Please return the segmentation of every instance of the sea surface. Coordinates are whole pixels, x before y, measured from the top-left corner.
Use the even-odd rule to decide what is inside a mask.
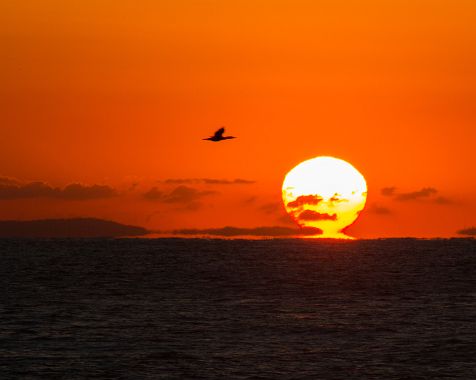
[[[0,240],[0,379],[476,379],[476,239],[429,240],[397,239],[349,241],[330,241],[297,239],[253,240],[175,239],[108,239],[102,240]]]

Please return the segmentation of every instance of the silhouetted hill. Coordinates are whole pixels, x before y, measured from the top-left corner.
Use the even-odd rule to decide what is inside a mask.
[[[92,218],[75,218],[73,219],[52,219],[21,221],[0,221],[0,237],[33,238],[57,238],[80,237],[110,237],[133,236],[140,236],[149,233],[145,228],[121,224],[116,222]]]

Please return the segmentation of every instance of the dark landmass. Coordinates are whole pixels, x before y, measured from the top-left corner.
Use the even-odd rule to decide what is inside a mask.
[[[23,221],[0,221],[0,238],[89,238],[110,237],[141,236],[150,232],[141,227],[126,225],[111,221],[92,218],[76,218],[72,219],[50,219]]]
[[[277,226],[249,228],[240,228],[227,226],[227,227],[211,229],[182,229],[173,231],[174,234],[181,235],[199,235],[222,236],[226,237],[239,236],[250,236],[273,237],[283,236],[312,235],[321,235],[323,231],[317,228],[309,227],[299,229]]]

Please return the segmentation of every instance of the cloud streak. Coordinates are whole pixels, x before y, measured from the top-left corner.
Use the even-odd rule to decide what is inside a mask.
[[[398,194],[395,199],[399,201],[407,201],[418,200],[423,198],[427,198],[437,193],[436,189],[431,187],[427,187],[417,191],[411,192]]]
[[[323,200],[323,198],[319,196],[315,195],[301,195],[303,196],[299,196],[293,201],[288,203],[287,206],[291,208],[298,208],[307,205],[316,205]]]
[[[0,186],[13,185],[17,185],[21,184],[21,182],[13,178],[9,177],[0,177]]]
[[[267,237],[286,237],[312,235],[319,235],[323,233],[319,228],[307,227],[299,229],[277,226],[266,227],[246,228],[242,228],[227,226],[227,227],[211,229],[181,229],[173,231],[174,234],[179,235],[193,235],[197,236],[204,235],[224,237],[246,236]]]
[[[461,235],[470,236],[476,237],[476,227],[469,227],[471,228],[462,229],[457,231],[457,234]]]
[[[391,196],[395,195],[396,189],[396,187],[386,187],[381,189],[381,194],[384,196]]]
[[[248,180],[239,178],[231,180],[224,179],[206,178],[188,178],[183,179],[168,179],[163,182],[169,184],[180,185],[195,184],[218,185],[247,185],[256,183],[256,181]]]
[[[336,221],[337,219],[337,215],[335,214],[321,213],[311,210],[305,210],[299,214],[298,219],[304,221]]]
[[[284,209],[282,203],[274,202],[270,202],[272,203],[267,203],[260,206],[259,209],[261,211],[265,213],[266,214],[272,214],[283,213],[284,211]]]
[[[440,205],[450,205],[455,204],[455,201],[446,197],[439,196],[441,197],[437,197],[434,201],[436,201],[434,202]]]
[[[9,178],[2,177],[0,180],[0,200],[32,199],[33,198],[44,198],[64,200],[88,200],[110,198],[118,195],[116,190],[110,186],[102,185],[85,185],[77,183],[73,183],[68,185],[63,188],[57,187],[53,187],[46,183],[41,181],[25,183]]]
[[[372,204],[368,209],[368,211],[374,214],[381,215],[388,215],[392,214],[392,211],[388,208],[376,204]]]
[[[402,202],[413,201],[426,200],[424,199],[432,200],[435,204],[442,205],[448,205],[456,203],[453,200],[446,197],[440,196],[435,198],[435,196],[438,192],[437,188],[429,187],[425,187],[419,190],[410,192],[402,193],[398,193],[396,187],[386,187],[381,189],[381,194],[387,197],[391,197],[395,200]]]
[[[452,205],[457,203],[453,199],[442,196],[435,197],[438,192],[438,190],[433,187],[425,187],[420,190],[407,192],[408,193],[398,193],[396,186],[390,187],[385,187],[380,191],[382,195],[386,197],[390,197],[399,202],[418,201],[428,200],[438,205]],[[386,214],[384,213],[388,213],[383,210],[379,210],[383,212],[378,212],[377,208],[374,208],[375,213]]]
[[[199,201],[204,197],[210,195],[218,193],[214,191],[201,191],[197,189],[187,186],[182,185],[175,188],[169,192],[164,192],[160,190],[156,187],[151,188],[148,192],[144,193],[143,196],[146,200],[159,202],[167,204],[179,204],[190,210],[194,210],[198,209],[201,205]]]

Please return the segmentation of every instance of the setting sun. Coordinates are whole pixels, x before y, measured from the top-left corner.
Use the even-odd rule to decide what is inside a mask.
[[[71,378],[116,378],[299,379],[396,378],[476,380],[474,274],[476,267],[476,0],[119,0],[0,0],[0,45],[3,49],[0,74],[0,282],[6,306],[0,309],[3,355],[0,378]]]
[[[351,238],[343,233],[343,230],[355,221],[366,204],[367,186],[364,177],[350,164],[343,160],[331,157],[317,157],[300,163],[286,175],[282,189],[285,208],[292,218],[302,227],[310,227],[322,230],[318,237],[329,238]]]

